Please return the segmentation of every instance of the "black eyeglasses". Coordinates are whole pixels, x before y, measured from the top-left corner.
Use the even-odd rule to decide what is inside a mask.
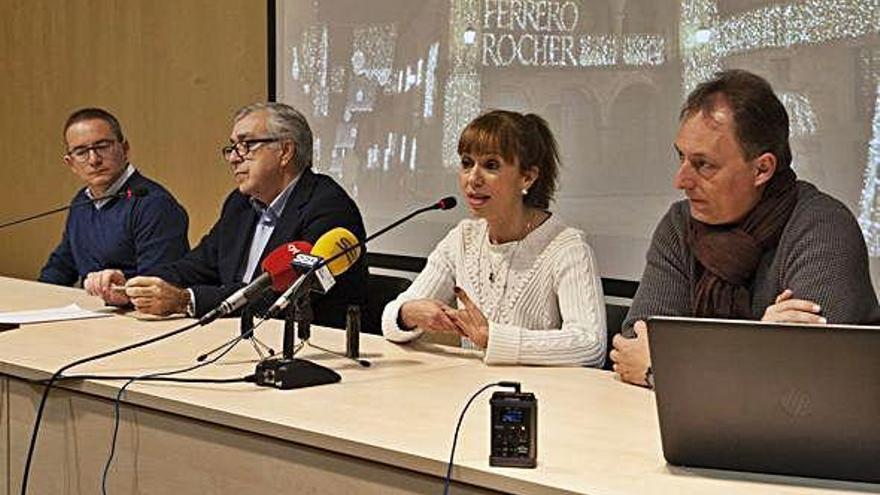
[[[90,145],[75,148],[67,152],[67,156],[79,163],[87,163],[92,151],[93,151],[104,160],[109,155],[110,149],[119,141],[113,140],[101,140]]]
[[[242,140],[221,148],[221,154],[226,161],[233,161],[233,154],[241,160],[246,160],[252,158],[252,154],[263,144],[281,141],[282,138],[276,137],[267,137],[263,138],[254,138]]]

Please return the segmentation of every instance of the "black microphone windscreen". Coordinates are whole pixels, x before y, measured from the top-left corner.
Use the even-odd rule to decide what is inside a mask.
[[[437,205],[439,209],[443,210],[447,210],[453,208],[457,205],[457,199],[453,196],[449,196],[438,201]]]
[[[132,197],[142,197],[146,196],[149,192],[148,188],[142,187],[137,187],[129,190],[129,194],[127,194],[127,196]]]

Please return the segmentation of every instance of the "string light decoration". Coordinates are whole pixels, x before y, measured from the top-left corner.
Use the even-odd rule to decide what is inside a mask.
[[[657,66],[665,63],[666,40],[663,36],[643,34],[639,35],[584,35],[579,37],[579,51],[578,62],[581,67],[604,67],[620,65],[637,66]]]
[[[719,18],[716,0],[683,0],[681,6],[680,36],[682,58],[684,62],[683,77],[685,95],[700,82],[709,79],[721,66],[720,60],[731,55],[766,49],[781,49],[875,36],[880,32],[880,0],[810,0],[765,6],[724,18]],[[870,255],[880,256],[880,205],[878,195],[878,176],[880,165],[880,78],[877,64],[862,59],[860,71],[875,90],[876,97],[861,198],[859,205],[859,221]],[[782,92],[780,96],[790,115],[792,134],[798,136],[814,134],[819,126],[809,98],[804,94]],[[697,39],[695,35],[699,31],[711,33],[712,43]]]
[[[833,41],[858,38],[868,35],[880,33],[880,3],[876,0],[808,0],[762,7],[724,18],[719,18],[716,0],[683,0],[681,6],[680,40],[684,63],[684,88],[686,95],[700,82],[709,78],[720,68],[720,59],[731,55],[756,50],[818,44]],[[700,43],[695,36],[697,31],[710,29],[716,42]]]
[[[622,54],[620,59],[624,65],[635,66],[657,66],[665,63],[665,37],[654,35],[628,35],[615,39],[618,46],[622,45]]]
[[[807,0],[788,4],[778,4],[760,8],[723,20],[719,26],[719,41],[715,48],[720,56],[756,49],[773,48],[785,48],[797,45],[825,43],[831,41],[861,37],[870,34],[880,32],[880,4],[875,0]]]
[[[779,98],[785,107],[789,116],[790,126],[790,133],[792,137],[798,137],[812,135],[816,133],[818,127],[817,118],[810,100],[805,94],[794,92],[787,92],[783,91],[778,93]]]
[[[425,73],[425,80],[423,98],[423,117],[427,120],[432,118],[434,114],[434,102],[436,94],[436,74],[439,57],[439,41],[430,45]]]
[[[374,24],[356,27],[353,32],[351,63],[351,74],[344,112],[348,117],[357,112],[372,112],[375,107],[379,93],[383,87],[387,90],[391,85],[393,81],[392,73],[397,35],[395,24]]]
[[[328,79],[329,57],[329,42],[327,25],[310,25],[303,34],[303,41],[302,48],[305,68],[302,81],[303,93],[312,95],[313,115],[321,117],[327,117],[329,109],[329,94]]]
[[[876,84],[876,98],[872,123],[872,138],[868,145],[868,157],[865,171],[858,219],[870,256],[880,256],[880,217],[880,197],[878,197],[878,186],[880,186],[880,142],[880,84]]]
[[[353,73],[375,81],[382,87],[390,82],[397,38],[397,28],[392,22],[386,24],[372,24],[355,28],[353,34],[351,64]]]
[[[466,43],[465,32],[476,30],[478,39],[481,33],[475,27],[481,26],[479,15],[480,9],[478,0],[450,0],[449,31],[449,56],[450,68],[444,88],[442,154],[442,165],[447,168],[456,167],[458,163],[457,146],[459,134],[469,122],[479,114],[481,102],[481,78],[477,69],[480,63],[478,44]]]

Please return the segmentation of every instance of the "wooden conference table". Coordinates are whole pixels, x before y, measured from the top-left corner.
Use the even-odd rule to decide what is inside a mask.
[[[452,493],[716,494],[721,493],[776,494],[859,493],[880,491],[876,485],[667,466],[662,456],[653,393],[621,383],[610,372],[578,368],[486,367],[472,351],[429,344],[399,346],[370,335],[361,337],[362,355],[373,363],[369,369],[309,347],[302,355],[340,372],[342,383],[290,391],[261,388],[249,383],[215,384],[134,383],[124,397],[115,462],[109,480],[110,494],[374,493],[440,493],[456,420],[467,398],[482,385],[499,380],[516,380],[539,398],[537,469],[489,468],[489,392],[474,402],[463,424],[456,455]],[[31,325],[0,333],[0,454],[0,493],[17,494],[35,412],[42,389],[26,380],[43,379],[68,362],[169,331],[191,320],[141,321],[121,314],[109,318]],[[100,494],[101,469],[108,453],[113,425],[113,399],[122,381],[77,381],[52,391],[41,430],[29,484],[31,494]],[[195,356],[236,334],[237,320],[222,321],[150,346],[76,368],[68,373],[134,375],[192,365]],[[35,309],[78,303],[83,307],[100,308],[100,302],[77,290],[0,277],[0,311]],[[240,377],[253,372],[256,354],[246,342],[218,363],[185,375],[207,378]],[[311,339],[315,344],[338,351],[344,350],[344,332],[317,327]],[[281,322],[271,322],[260,329],[259,336],[277,349],[281,340]]]

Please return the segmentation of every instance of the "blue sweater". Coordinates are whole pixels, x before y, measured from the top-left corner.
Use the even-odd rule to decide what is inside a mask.
[[[157,183],[142,176],[138,171],[126,181],[121,190],[143,188],[147,190],[145,197],[115,198],[99,209],[90,204],[75,207],[70,210],[61,242],[51,254],[39,277],[39,281],[61,285],[72,285],[91,272],[108,268],[118,268],[129,278],[152,269],[161,264],[177,260],[188,251],[188,217],[186,212],[167,190]],[[72,203],[88,201],[84,188],[73,198]]]

